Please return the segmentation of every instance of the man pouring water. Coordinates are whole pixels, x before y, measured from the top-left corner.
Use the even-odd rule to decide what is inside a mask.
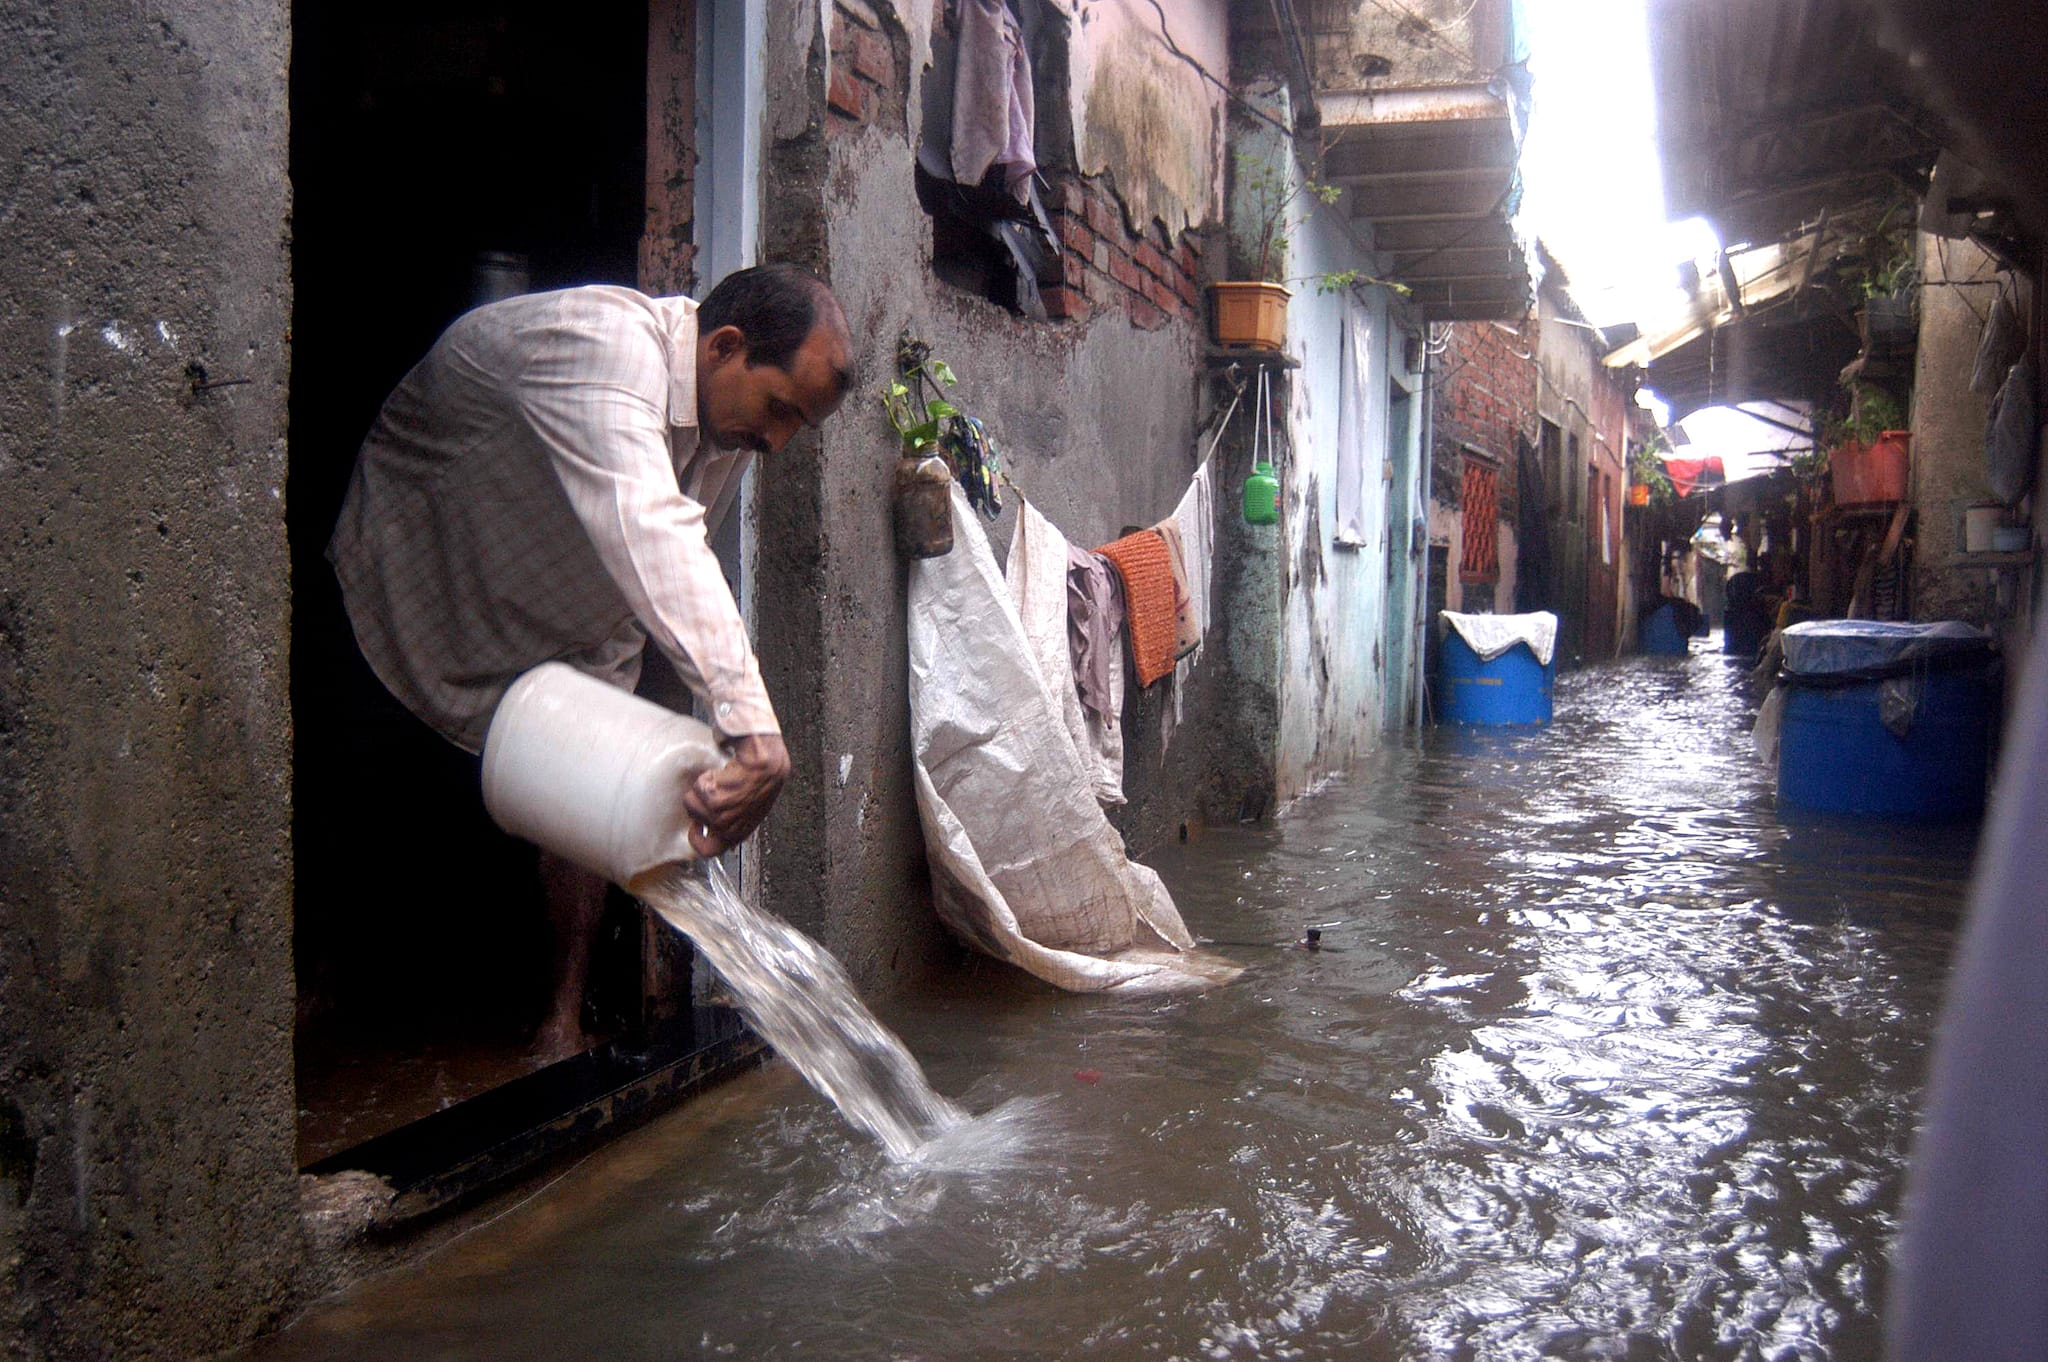
[[[650,638],[701,702],[729,758],[684,794],[694,851],[709,857],[746,838],[767,814],[787,777],[789,760],[739,612],[708,540],[733,506],[749,458],[780,451],[801,427],[818,425],[840,405],[850,381],[850,338],[841,308],[823,283],[793,267],[766,265],[729,274],[701,303],[603,285],[506,299],[461,316],[387,398],[363,445],[329,550],[357,644],[379,681],[413,714],[469,753],[479,752],[498,702],[519,674],[552,659],[631,690]],[[556,946],[553,998],[535,1048],[549,1058],[582,1049],[581,1002],[605,886],[600,878],[543,850],[540,864]]]

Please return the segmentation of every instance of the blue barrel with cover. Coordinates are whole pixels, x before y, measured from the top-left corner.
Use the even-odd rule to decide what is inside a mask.
[[[1441,613],[1443,640],[1440,682],[1440,720],[1446,723],[1484,725],[1544,725],[1552,720],[1552,685],[1557,617],[1549,612],[1514,615],[1474,615],[1445,611]]]
[[[1828,620],[1797,624],[1783,631],[1782,711],[1777,749],[1778,796],[1782,807],[1925,822],[1968,821],[1982,815],[1999,707],[1999,670],[1991,634],[1957,621],[1920,624]]]

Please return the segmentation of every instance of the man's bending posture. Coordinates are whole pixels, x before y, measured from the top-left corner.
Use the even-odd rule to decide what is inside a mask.
[[[770,265],[730,274],[700,303],[603,285],[516,297],[461,316],[387,399],[364,443],[329,550],[361,653],[384,684],[411,712],[470,753],[479,752],[496,706],[517,675],[557,659],[626,689],[635,686],[650,637],[702,702],[731,759],[685,795],[694,847],[708,857],[744,839],[769,811],[788,773],[788,757],[738,610],[707,540],[733,505],[750,455],[778,452],[802,425],[816,426],[839,406],[850,380],[850,340],[841,308],[824,284],[794,268]],[[553,1002],[535,1043],[540,1054],[557,1058],[585,1047],[579,1012],[604,885],[597,877],[543,851],[540,863],[557,949]]]

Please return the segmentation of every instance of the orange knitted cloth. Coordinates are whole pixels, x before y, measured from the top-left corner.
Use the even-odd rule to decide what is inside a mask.
[[[1126,625],[1139,685],[1148,686],[1173,670],[1176,647],[1176,613],[1175,582],[1170,550],[1156,530],[1141,530],[1094,550],[1111,562],[1123,583]]]

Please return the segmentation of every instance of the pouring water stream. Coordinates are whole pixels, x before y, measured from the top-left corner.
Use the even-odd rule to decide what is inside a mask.
[[[839,962],[814,940],[773,915],[746,905],[723,868],[711,861],[703,878],[681,863],[656,868],[636,880],[630,889],[663,919],[694,942],[735,995],[739,1009],[753,1028],[853,1125],[875,1138],[897,1162],[913,1160],[921,1149],[967,1120],[966,1112],[933,1089],[908,1049],[861,1002]]]

